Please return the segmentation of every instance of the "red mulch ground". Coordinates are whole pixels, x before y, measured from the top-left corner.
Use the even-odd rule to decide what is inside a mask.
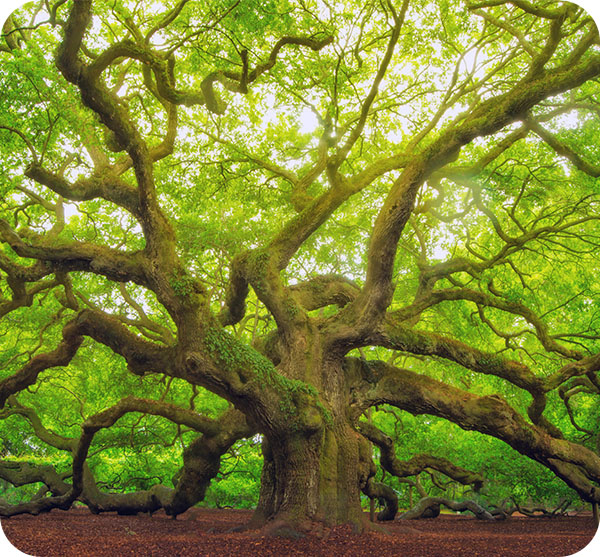
[[[65,557],[184,556],[290,556],[297,555],[350,556],[453,557],[457,556],[514,557],[563,557],[584,549],[597,531],[591,516],[543,518],[528,518],[516,517],[500,522],[479,521],[472,517],[443,515],[436,519],[385,523],[385,528],[390,534],[377,533],[353,534],[349,527],[334,528],[322,538],[311,536],[298,539],[267,538],[251,533],[238,533],[228,531],[250,519],[250,511],[236,510],[192,509],[173,520],[159,512],[153,516],[119,516],[114,513],[93,515],[83,508],[69,511],[56,510],[36,517],[24,515],[2,520],[2,527],[7,537],[21,551],[38,557],[55,556]]]

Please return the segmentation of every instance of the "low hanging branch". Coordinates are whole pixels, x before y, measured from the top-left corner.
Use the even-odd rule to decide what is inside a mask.
[[[413,457],[407,461],[400,461],[395,454],[394,442],[391,438],[376,427],[366,422],[360,422],[359,432],[380,448],[381,454],[381,464],[384,469],[395,476],[400,477],[415,476],[424,470],[429,468],[440,472],[452,479],[464,485],[472,485],[477,492],[482,486],[484,479],[481,474],[464,469],[444,458],[426,454],[421,454]]]
[[[507,501],[492,509],[491,514],[497,519],[503,519],[509,517],[516,512],[531,518],[546,517],[544,518],[559,516],[566,514],[571,502],[569,499],[565,498],[560,500],[556,507],[550,509],[542,505],[526,506],[520,505],[513,499],[511,499],[513,505],[508,507],[506,505]]]
[[[427,469],[433,469],[441,472],[459,483],[473,485],[475,490],[479,490],[483,483],[483,477],[479,474],[466,470],[455,465],[447,459],[426,454],[420,454],[407,461],[400,461],[395,454],[394,443],[392,439],[372,424],[364,422],[360,422],[359,430],[362,435],[380,448],[380,464],[385,471],[399,478],[405,478],[409,476],[416,476],[421,472]],[[384,508],[377,516],[379,521],[393,520],[398,510],[398,498],[394,490],[385,484],[376,482],[371,477],[362,491],[371,498],[378,498],[384,501]]]
[[[357,407],[364,409],[376,404],[387,403],[415,414],[428,414],[443,417],[456,423],[464,429],[480,431],[498,437],[520,452],[544,464],[562,478],[581,495],[584,500],[597,503],[600,495],[594,484],[600,481],[600,461],[595,453],[583,446],[564,439],[553,437],[543,429],[528,422],[500,396],[478,396],[445,384],[430,377],[392,366],[384,362],[368,362],[347,358],[347,366],[371,377],[370,382],[377,384],[377,388],[369,387],[363,395],[357,394]]]
[[[50,368],[58,366],[66,366],[72,359],[83,342],[83,335],[80,334],[74,321],[67,323],[63,329],[63,340],[59,344],[56,349],[50,352],[38,355],[30,360],[18,371],[14,374],[0,381],[0,408],[3,407],[8,397],[22,390],[35,383],[40,373]]]
[[[173,366],[173,351],[169,348],[146,341],[134,334],[115,317],[100,311],[83,310],[63,327],[63,338],[55,350],[36,356],[15,373],[0,382],[0,409],[4,405],[8,397],[19,392],[35,383],[40,373],[54,367],[65,366],[70,362],[83,342],[84,336],[88,336],[112,349],[125,358],[131,371],[139,375],[151,371],[167,372]]]
[[[384,502],[384,508],[377,514],[377,520],[382,521],[389,521],[394,520],[398,511],[398,497],[394,489],[384,483],[375,481],[370,477],[366,485],[362,490],[365,495],[372,499],[378,499]]]
[[[410,510],[400,515],[399,519],[404,520],[424,518],[436,518],[440,513],[440,506],[443,505],[448,508],[455,511],[470,511],[479,519],[494,520],[494,516],[474,501],[468,500],[459,502],[440,497],[428,497],[422,499]]]
[[[571,502],[567,499],[562,499],[554,509],[549,509],[544,506],[540,505],[529,507],[520,506],[513,500],[513,506],[506,508],[503,504],[489,511],[473,500],[456,501],[441,497],[424,497],[410,510],[400,515],[398,519],[405,520],[427,518],[436,518],[440,513],[441,505],[449,509],[458,512],[468,511],[473,513],[477,519],[494,520],[503,520],[518,512],[528,517],[536,518],[541,517],[552,517],[564,515]]]
[[[111,407],[88,418],[82,426],[82,435],[78,440],[59,436],[44,428],[34,411],[19,405],[4,411],[0,418],[20,413],[31,422],[39,438],[62,450],[73,452],[73,467],[71,473],[59,474],[53,466],[0,460],[0,477],[16,485],[24,485],[41,482],[53,493],[53,497],[39,498],[13,505],[0,501],[0,516],[8,517],[24,513],[35,514],[55,508],[68,509],[75,500],[79,499],[89,507],[94,513],[116,511],[120,514],[135,514],[139,512],[154,512],[163,507],[168,515],[177,516],[202,499],[211,481],[219,471],[221,456],[239,439],[255,433],[246,424],[243,414],[234,409],[227,411],[218,419],[207,418],[193,411],[160,401],[128,397]],[[95,434],[101,429],[110,427],[119,419],[130,411],[161,416],[175,423],[188,426],[201,433],[184,451],[182,466],[174,489],[156,483],[150,490],[128,493],[104,493],[98,487],[91,471],[86,464],[88,451]],[[72,486],[64,481],[70,474],[73,479]]]

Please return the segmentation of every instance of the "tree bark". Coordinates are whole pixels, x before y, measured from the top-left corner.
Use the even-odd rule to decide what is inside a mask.
[[[281,535],[292,535],[334,525],[347,523],[351,524],[359,531],[366,527],[368,521],[363,514],[360,502],[360,485],[367,480],[361,472],[360,440],[358,435],[349,424],[337,421],[314,433],[291,432],[287,435],[267,439],[263,447],[264,459],[259,502],[250,526],[255,528],[264,527],[270,533]]]
[[[361,491],[375,471],[371,458],[371,444],[356,431],[354,419],[348,412],[348,386],[341,362],[324,353],[322,346],[309,331],[281,348],[281,363],[277,370],[284,376],[298,378],[288,382],[281,399],[266,412],[253,414],[253,422],[264,437],[263,448],[264,461],[259,502],[249,527],[263,528],[270,533],[281,534],[313,531],[339,524],[351,524],[359,531],[369,527],[368,516],[363,513],[360,502]]]

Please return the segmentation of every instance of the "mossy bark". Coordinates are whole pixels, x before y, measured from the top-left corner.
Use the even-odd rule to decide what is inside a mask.
[[[276,533],[317,531],[324,527],[349,523],[359,531],[369,524],[360,505],[360,493],[370,475],[370,467],[364,465],[368,459],[364,454],[364,440],[356,431],[347,412],[347,391],[340,367],[326,361],[314,346],[305,352],[304,373],[300,371],[299,360],[295,360],[294,375],[312,379],[315,394],[304,395],[297,399],[296,419],[289,419],[287,427],[269,428],[269,424],[262,424],[265,440],[263,444],[264,464],[262,473],[260,499],[250,527],[263,527],[269,532]]]
[[[337,421],[312,434],[295,432],[266,441],[260,500],[251,523],[251,527],[263,527],[271,533],[280,534],[312,531],[339,524],[351,523],[357,530],[361,530],[368,524],[360,505],[360,485],[367,480],[361,475],[358,434],[348,425]]]

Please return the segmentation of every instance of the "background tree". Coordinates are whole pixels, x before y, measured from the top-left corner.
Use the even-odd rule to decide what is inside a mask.
[[[401,479],[430,469],[478,489],[484,477],[434,453],[399,459],[394,445],[410,439],[410,429],[394,440],[367,417],[374,406],[433,416],[496,438],[549,469],[588,502],[599,502],[598,405],[600,361],[597,268],[600,237],[597,151],[600,59],[598,31],[591,17],[575,4],[542,1],[322,2],[167,1],[160,3],[40,1],[10,17],[3,27],[0,77],[2,90],[1,269],[3,453],[0,476],[13,485],[43,485],[30,500],[0,506],[2,515],[69,507],[78,498],[95,511],[164,511],[175,516],[201,500],[222,459],[240,438],[262,443],[261,487],[253,527],[309,529],[318,522],[363,524],[359,493],[395,500],[389,486],[376,481],[373,444],[379,448],[381,468]],[[110,466],[124,452],[132,455],[128,471]],[[173,471],[173,488],[166,486],[166,471]]]

